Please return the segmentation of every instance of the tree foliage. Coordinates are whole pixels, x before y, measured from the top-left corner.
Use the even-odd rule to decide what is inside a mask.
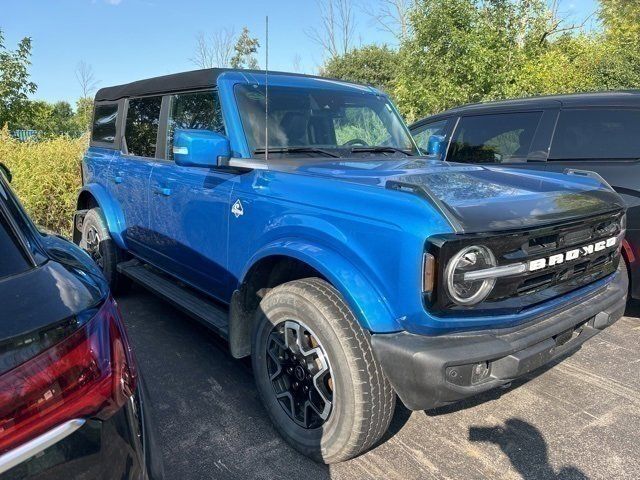
[[[640,87],[640,0],[600,0],[599,27],[588,32],[558,16],[558,1],[549,6],[544,0],[415,0],[408,11],[403,13],[406,23],[398,37],[402,40],[397,50],[372,45],[354,49],[328,60],[321,71],[325,75],[382,86],[390,93],[405,116],[411,120],[465,103],[534,95]]]
[[[242,31],[238,38],[234,47],[234,54],[230,61],[231,68],[239,68],[258,69],[258,62],[256,56],[257,50],[260,46],[258,39],[251,36],[247,27],[243,27]]]
[[[324,64],[322,71],[322,75],[371,85],[386,91],[390,92],[392,88],[392,83],[395,78],[398,58],[398,53],[386,46],[369,45],[351,51],[343,56],[333,57]]]
[[[13,122],[17,117],[21,115],[28,102],[28,95],[34,93],[37,88],[36,84],[29,80],[28,68],[30,64],[31,48],[31,40],[28,36],[22,39],[15,50],[8,50],[4,43],[4,37],[0,29],[0,128],[5,124]]]
[[[411,118],[445,109],[455,105],[522,94],[520,83],[527,64],[542,54],[548,42],[545,38],[547,31],[548,21],[543,0],[520,1],[494,0],[480,2],[472,0],[422,0],[417,3],[409,15],[412,33],[401,45],[399,71],[396,93],[397,101],[405,113]]]

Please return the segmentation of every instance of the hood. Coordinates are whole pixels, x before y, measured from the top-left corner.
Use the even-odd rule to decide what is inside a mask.
[[[607,185],[594,178],[581,176],[526,170],[477,166],[414,158],[395,160],[387,158],[383,160],[358,159],[338,161],[322,160],[294,168],[299,173],[316,175],[419,195],[436,206],[449,221],[457,233],[472,233],[521,229],[562,222],[623,209],[624,204],[621,198]]]

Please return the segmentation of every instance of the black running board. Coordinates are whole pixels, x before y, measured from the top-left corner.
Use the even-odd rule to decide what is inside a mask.
[[[227,339],[229,335],[228,322],[228,310],[193,289],[178,282],[169,276],[150,266],[135,259],[117,265],[118,272],[130,278],[173,305],[204,325],[212,329],[220,335]]]

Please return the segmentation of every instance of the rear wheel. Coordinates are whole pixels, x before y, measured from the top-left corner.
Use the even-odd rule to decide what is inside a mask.
[[[85,216],[82,225],[82,232],[79,246],[86,251],[100,268],[114,293],[122,293],[128,289],[131,283],[129,279],[117,272],[117,264],[127,259],[125,253],[115,243],[111,237],[104,219],[100,208],[92,208]]]
[[[253,334],[252,361],[257,388],[269,415],[281,435],[296,449],[317,461],[333,463],[355,457],[375,444],[388,428],[395,405],[395,394],[373,355],[369,333],[361,328],[338,292],[325,281],[315,278],[286,283],[271,290],[263,299],[258,310]]]

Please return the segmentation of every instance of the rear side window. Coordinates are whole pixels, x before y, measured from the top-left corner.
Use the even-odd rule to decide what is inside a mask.
[[[130,99],[128,103],[127,115],[125,131],[125,137],[128,154],[132,155],[155,158],[157,137],[162,97],[158,96],[156,97],[150,97]]]
[[[0,211],[0,279],[26,271],[30,268],[30,265],[25,257],[22,249],[19,245],[9,225],[4,213]]]
[[[194,129],[211,131],[222,134],[225,133],[220,103],[218,97],[217,92],[211,91],[198,92],[179,94],[170,96],[170,104],[169,121],[167,131],[167,158],[173,161],[173,143],[174,133],[176,129]]]
[[[444,135],[448,120],[442,120],[437,122],[427,123],[416,128],[411,132],[418,146],[422,152],[427,152],[429,138],[434,135]]]
[[[116,124],[118,105],[114,103],[115,104],[108,104],[96,105],[94,111],[94,117],[92,129],[92,140],[97,142],[110,143],[114,143],[116,136]]]
[[[640,110],[622,109],[572,109],[561,111],[552,143],[549,160],[590,159],[640,159]]]
[[[511,113],[462,117],[453,137],[447,159],[454,162],[477,163],[496,163],[525,162],[536,130],[543,112],[524,112],[522,113]]]

